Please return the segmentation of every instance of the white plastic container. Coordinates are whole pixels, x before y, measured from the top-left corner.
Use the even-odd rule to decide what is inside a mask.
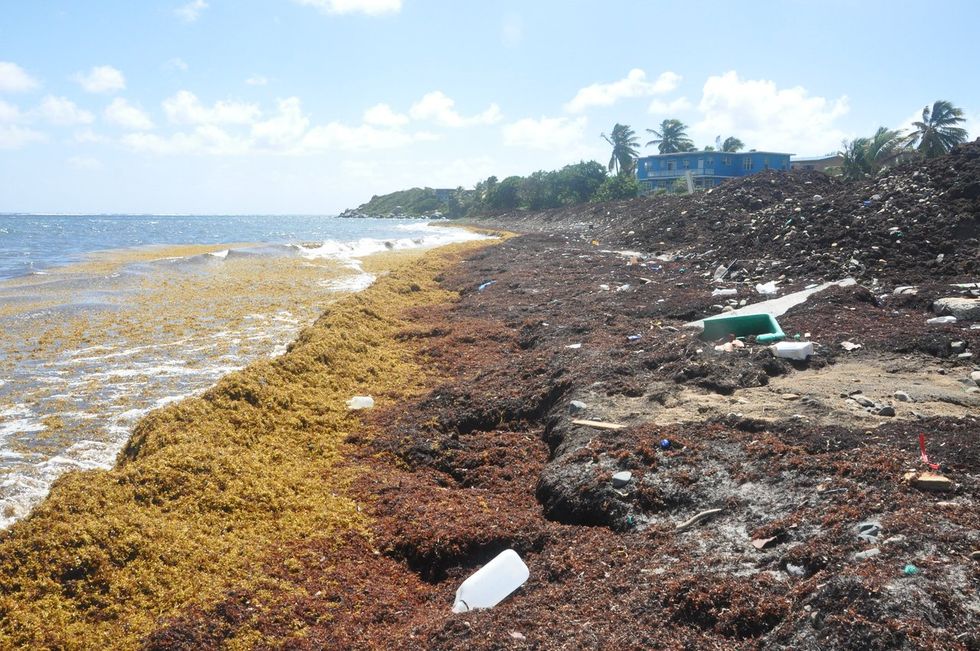
[[[814,350],[812,342],[789,342],[783,341],[772,345],[770,348],[776,357],[797,360],[805,360],[810,356],[814,354]]]
[[[501,553],[464,581],[456,591],[455,602],[452,609],[453,613],[462,613],[470,610],[492,608],[525,583],[529,576],[529,570],[518,554],[511,548]]]
[[[717,288],[713,290],[712,295],[713,297],[724,296],[737,296],[737,289],[733,288]]]
[[[348,400],[346,404],[349,410],[353,410],[372,409],[374,406],[374,401],[372,396],[355,396],[349,400]]]

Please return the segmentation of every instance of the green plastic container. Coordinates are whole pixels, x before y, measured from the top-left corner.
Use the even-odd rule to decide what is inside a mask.
[[[769,314],[752,314],[748,315],[728,316],[720,316],[708,318],[703,321],[704,327],[702,338],[711,341],[725,338],[729,335],[740,337],[756,336],[757,342],[767,344],[784,339],[785,335],[775,318]]]

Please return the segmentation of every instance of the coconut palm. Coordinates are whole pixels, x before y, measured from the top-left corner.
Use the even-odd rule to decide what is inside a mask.
[[[896,160],[904,150],[904,146],[908,139],[898,130],[892,130],[880,126],[873,136],[857,138],[849,142],[845,142],[841,154],[842,158],[841,173],[846,179],[856,179],[876,174],[879,170]]]
[[[608,164],[609,171],[616,170],[620,175],[632,174],[638,154],[638,141],[635,133],[629,126],[616,123],[609,137],[604,133],[600,135],[614,148]]]
[[[914,130],[908,137],[908,145],[927,157],[932,157],[948,153],[953,147],[966,141],[968,135],[966,130],[955,125],[964,121],[962,110],[953,106],[951,102],[944,100],[937,100],[931,108],[927,104],[922,113],[922,120],[913,123]]]
[[[744,143],[736,137],[730,135],[721,145],[719,151],[731,153],[738,152],[745,147]]]
[[[660,154],[690,151],[695,149],[694,144],[687,135],[686,131],[687,125],[676,119],[666,119],[661,123],[659,131],[652,129],[645,129],[657,138],[646,143],[646,146],[657,145]]]

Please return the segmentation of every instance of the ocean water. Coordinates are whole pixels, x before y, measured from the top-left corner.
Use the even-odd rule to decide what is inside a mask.
[[[414,220],[345,219],[309,216],[78,216],[0,215],[0,530],[26,515],[46,494],[54,479],[72,469],[110,468],[136,422],[150,410],[204,391],[223,375],[260,358],[281,354],[303,326],[311,324],[332,300],[367,287],[375,278],[362,270],[360,259],[374,253],[430,247],[481,237],[463,230]]]

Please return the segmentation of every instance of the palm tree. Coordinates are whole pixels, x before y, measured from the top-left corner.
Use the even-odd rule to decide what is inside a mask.
[[[744,143],[736,137],[730,136],[721,144],[720,151],[724,152],[733,153],[737,152],[745,147]]]
[[[639,144],[634,131],[629,126],[616,123],[609,137],[604,133],[600,136],[607,141],[613,148],[611,157],[608,166],[609,171],[616,170],[618,174],[631,174],[638,155],[637,148]]]
[[[873,136],[857,138],[849,142],[845,142],[841,154],[842,158],[841,171],[844,178],[851,180],[873,175],[893,161],[904,151],[904,146],[908,139],[898,130],[890,130],[885,127],[879,127]]]
[[[660,126],[660,131],[652,129],[645,129],[649,132],[656,136],[656,139],[647,142],[645,146],[658,145],[659,153],[663,154],[679,152],[692,151],[696,148],[686,133],[687,125],[676,119],[665,119]]]
[[[953,106],[951,102],[943,100],[937,100],[930,109],[928,105],[923,109],[922,120],[913,123],[914,130],[908,137],[908,145],[927,157],[932,157],[948,153],[953,147],[966,141],[967,137],[966,130],[955,125],[964,121],[962,110]]]

